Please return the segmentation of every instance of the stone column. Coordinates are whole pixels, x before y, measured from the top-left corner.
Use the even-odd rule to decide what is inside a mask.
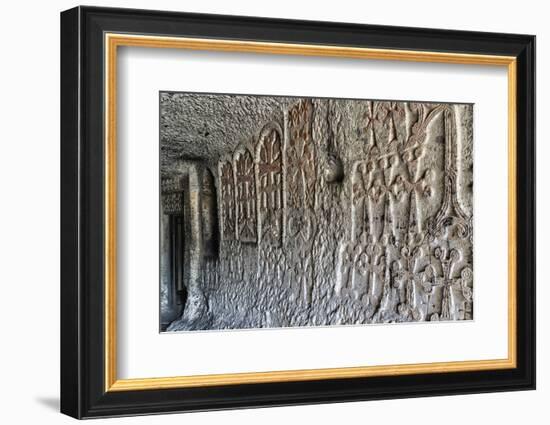
[[[171,243],[170,224],[171,214],[177,213],[181,214],[182,210],[182,202],[183,193],[178,178],[173,179],[164,179],[161,185],[160,220],[160,256],[159,260],[160,266],[160,323],[161,329],[164,329],[182,313],[182,306],[178,299],[177,288],[173,281],[170,247]]]

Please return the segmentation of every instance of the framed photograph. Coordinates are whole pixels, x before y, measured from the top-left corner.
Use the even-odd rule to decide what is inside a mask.
[[[61,412],[79,418],[535,389],[535,36],[87,7],[78,7],[61,13]]]

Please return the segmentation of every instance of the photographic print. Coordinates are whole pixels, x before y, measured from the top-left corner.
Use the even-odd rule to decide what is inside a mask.
[[[170,92],[160,92],[160,329],[164,332],[180,331],[373,324],[473,319],[473,105],[425,102]]]
[[[61,337],[60,412],[79,419],[87,418],[358,401],[535,389],[536,343],[535,36],[531,35],[157,11],[79,6],[61,13],[61,236]],[[221,357],[214,347],[230,347]]]

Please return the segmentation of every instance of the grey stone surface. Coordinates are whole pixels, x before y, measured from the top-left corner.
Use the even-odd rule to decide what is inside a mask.
[[[160,112],[161,172],[166,174],[172,172],[179,159],[198,160],[206,162],[215,171],[219,157],[234,150],[246,137],[252,137],[259,124],[273,120],[282,120],[283,107],[293,99],[278,97],[234,96],[230,95],[201,95],[167,92],[162,92],[160,98]]]
[[[161,174],[166,181],[185,182],[182,191],[186,227],[184,260],[187,297],[183,313],[170,324],[167,331],[354,324],[440,320],[468,320],[473,318],[472,218],[473,105],[330,99],[162,93],[161,98]],[[174,311],[165,295],[171,293],[170,278],[164,275],[167,253],[166,228],[161,233],[161,314]],[[163,191],[163,203],[169,191]]]

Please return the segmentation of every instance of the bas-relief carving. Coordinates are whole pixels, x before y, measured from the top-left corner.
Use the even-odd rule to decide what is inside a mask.
[[[281,129],[276,123],[272,123],[265,126],[262,130],[260,134],[256,150],[256,179],[258,183],[258,226],[259,242],[271,245],[280,246],[282,235],[283,201],[283,138]]]
[[[257,242],[257,227],[256,204],[256,181],[254,171],[254,160],[250,151],[246,148],[236,151],[234,162],[235,183],[236,193],[236,224],[237,240],[246,243],[246,242],[253,243]]]
[[[235,194],[235,186],[233,170],[233,166],[231,161],[224,161],[219,163],[219,173],[221,197],[220,205],[221,209],[220,220],[222,236],[224,240],[231,240],[235,238],[236,234],[235,223],[236,223],[235,216],[236,211]]]
[[[312,137],[312,123],[313,105],[310,99],[297,102],[288,112],[288,142],[285,148],[286,194],[286,223],[285,244],[286,252],[291,254],[289,260],[289,278],[296,296],[301,297],[304,303],[309,304],[311,300],[313,285],[313,258],[312,246],[316,229],[315,202],[316,165],[315,144]]]
[[[221,236],[217,255],[204,259],[200,280],[208,307],[201,318],[191,324],[182,319],[172,323],[170,330],[327,325],[438,320],[464,320],[473,318],[471,149],[472,141],[472,106],[328,99],[292,99],[277,112],[278,120],[259,123],[253,134],[243,134],[243,142],[218,160],[215,187],[219,190],[217,213]]]

